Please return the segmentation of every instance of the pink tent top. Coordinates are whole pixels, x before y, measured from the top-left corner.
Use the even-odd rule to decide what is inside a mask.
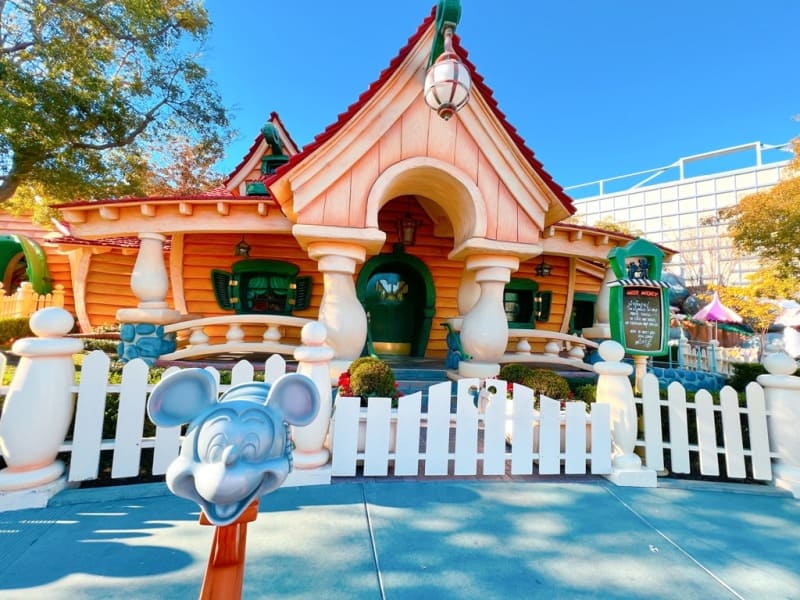
[[[715,291],[711,302],[696,312],[692,317],[695,320],[711,322],[736,323],[741,323],[743,320],[741,316],[722,304],[716,291]]]

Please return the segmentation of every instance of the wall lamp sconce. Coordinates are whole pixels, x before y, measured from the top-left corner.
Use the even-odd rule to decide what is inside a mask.
[[[249,258],[250,254],[251,247],[245,240],[243,235],[241,241],[235,246],[234,251],[234,256],[245,258]]]
[[[452,38],[462,12],[459,0],[439,0],[436,12],[436,33],[424,85],[424,100],[443,120],[448,120],[469,101],[471,87],[471,78],[468,70],[453,50]]]
[[[546,277],[550,275],[552,271],[552,266],[544,261],[543,257],[541,263],[535,267],[535,274],[539,277]]]

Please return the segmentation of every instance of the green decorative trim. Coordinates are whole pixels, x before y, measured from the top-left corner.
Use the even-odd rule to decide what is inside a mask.
[[[27,276],[35,292],[39,294],[49,294],[53,289],[52,278],[49,272],[46,255],[40,245],[33,240],[19,234],[5,234],[0,236],[0,273],[4,273],[10,261],[21,251],[25,256]],[[6,290],[6,293],[11,294],[16,290]]]
[[[439,0],[436,10],[436,33],[434,37],[431,53],[428,63],[429,68],[444,51],[444,31],[447,26],[453,27],[454,31],[460,20],[461,14],[461,6],[459,0]]]
[[[534,299],[534,315],[535,321],[542,322],[546,322],[549,320],[551,311],[553,292],[551,291],[542,291],[537,293]],[[536,306],[537,302],[539,306],[538,314],[537,315]]]
[[[535,328],[535,321],[537,320],[535,314],[535,301],[539,287],[539,283],[531,279],[525,278],[511,278],[509,282],[504,289],[504,303],[506,293],[525,292],[530,304],[530,319],[521,321],[509,321],[507,326],[511,329],[524,329]]]
[[[266,259],[245,259],[232,264],[232,272],[235,275],[245,272],[262,272],[289,277],[295,277],[299,271],[299,267],[289,262]]]
[[[647,259],[649,264],[647,279],[657,280],[661,280],[664,254],[656,245],[643,238],[638,238],[623,247],[617,247],[611,250],[607,256],[614,273],[618,279],[623,279],[628,277],[627,272],[627,265],[628,259],[639,258]]]
[[[397,251],[391,254],[379,254],[366,262],[359,273],[356,286],[357,296],[363,307],[366,299],[366,285],[372,275],[377,272],[393,265],[400,265],[414,271],[422,278],[425,288],[425,303],[423,307],[423,316],[419,334],[412,345],[411,356],[424,356],[429,338],[433,317],[435,313],[435,300],[436,296],[433,278],[427,266],[417,257]]]
[[[266,143],[270,148],[271,154],[262,157],[261,171],[262,175],[272,175],[278,167],[288,162],[289,157],[285,155],[282,143],[277,129],[273,123],[267,122],[262,128],[262,134]]]
[[[267,188],[263,182],[258,181],[256,182],[246,182],[246,194],[249,196],[268,196],[269,194]]]
[[[609,316],[612,338],[621,343],[628,353],[649,356],[660,356],[666,352],[669,333],[668,321],[670,313],[669,309],[668,292],[663,288],[632,284],[631,285],[611,287],[609,291]],[[664,253],[654,244],[642,238],[638,238],[625,246],[612,249],[608,255],[609,263],[618,279],[636,279],[661,281]],[[629,274],[629,264],[635,271],[638,264],[643,271],[645,262],[647,266],[647,273],[632,278]],[[656,314],[660,322],[656,322]]]

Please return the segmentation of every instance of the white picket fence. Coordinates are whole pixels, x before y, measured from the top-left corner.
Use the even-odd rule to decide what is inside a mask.
[[[645,449],[645,466],[657,471],[665,470],[665,451],[670,452],[670,472],[687,475],[692,472],[690,453],[698,453],[700,475],[720,477],[720,457],[724,457],[726,476],[735,479],[751,478],[770,482],[773,476],[771,459],[778,456],[770,451],[764,389],[756,383],[750,383],[746,389],[746,407],[740,407],[736,391],[727,385],[720,391],[720,404],[714,405],[711,394],[704,390],[698,391],[693,402],[687,402],[685,389],[675,381],[668,388],[668,399],[660,400],[657,378],[647,373],[642,382],[642,398],[636,400],[642,406],[643,434],[637,445]],[[662,429],[662,407],[668,411],[669,440],[665,441],[665,433]],[[743,431],[741,415],[746,415],[748,428]],[[745,468],[745,456],[750,458],[750,473]],[[696,443],[690,443],[690,432],[696,435]],[[721,432],[717,425],[717,415],[721,417]]]
[[[332,427],[332,476],[354,476],[361,461],[364,476],[386,476],[390,474],[397,476],[445,476],[504,475],[509,464],[512,475],[531,475],[536,464],[538,474],[586,474],[588,461],[592,474],[610,474],[611,440],[608,404],[594,404],[591,414],[587,414],[584,402],[568,402],[563,415],[558,401],[542,398],[539,411],[534,410],[532,389],[515,384],[511,400],[506,398],[504,381],[487,381],[486,388],[496,387],[504,393],[490,395],[488,405],[479,410],[472,392],[481,384],[478,379],[465,379],[458,382],[455,413],[451,413],[451,382],[438,383],[429,388],[427,412],[423,412],[420,392],[401,398],[396,411],[392,411],[390,398],[369,398],[367,409],[360,409],[360,398],[338,397]],[[359,438],[365,441],[363,448],[359,448]]]
[[[330,439],[333,476],[348,477],[360,472],[366,476],[444,476],[556,474],[605,474],[611,471],[611,442],[609,405],[596,402],[588,415],[582,402],[568,402],[562,412],[559,402],[542,397],[539,411],[534,410],[531,390],[515,384],[511,399],[490,396],[488,405],[476,407],[472,391],[481,383],[474,379],[458,381],[455,412],[451,410],[451,381],[429,387],[427,411],[422,411],[422,396],[419,392],[403,397],[395,411],[388,398],[369,398],[368,408],[361,408],[359,398],[337,397]],[[670,453],[670,470],[674,473],[690,473],[691,453],[699,454],[700,475],[719,476],[718,456],[724,456],[726,477],[772,480],[771,459],[778,456],[770,451],[763,388],[754,382],[747,387],[747,406],[740,409],[734,389],[723,388],[720,405],[714,405],[710,394],[701,390],[692,402],[687,402],[684,389],[676,382],[670,386],[668,400],[659,400],[657,379],[649,374],[643,379],[643,397],[636,400],[641,406],[643,428],[638,445],[644,448],[646,467],[663,471],[665,451]],[[101,351],[94,351],[84,358],[79,381],[71,390],[77,397],[73,436],[59,450],[69,454],[68,481],[77,482],[98,479],[101,451],[112,452],[111,479],[140,476],[143,450],[153,449],[152,475],[162,475],[178,454],[181,437],[180,428],[157,428],[154,437],[143,437],[146,401],[153,385],[148,383],[149,366],[137,359],[125,365],[120,384],[109,383],[109,357]],[[118,395],[119,405],[114,438],[103,439],[103,424],[108,395]],[[242,360],[233,367],[231,385],[254,380],[254,366]],[[286,371],[284,358],[274,355],[265,364],[265,381],[273,381]],[[668,410],[669,436],[662,430],[661,409]],[[506,389],[503,381],[489,381],[486,388]],[[749,436],[742,431],[741,417],[747,415]],[[359,429],[363,429],[364,446],[359,448]],[[722,428],[718,433],[715,414],[719,414]],[[218,385],[218,393],[223,393],[230,385]],[[219,382],[218,370],[207,368]],[[750,473],[745,470],[745,457],[749,457]],[[688,442],[696,434],[697,443]]]
[[[142,449],[153,448],[152,475],[161,475],[178,455],[181,438],[180,427],[157,427],[155,437],[143,437],[147,397],[154,384],[148,384],[149,366],[139,359],[127,363],[123,369],[121,383],[109,384],[109,357],[101,351],[96,350],[87,355],[83,362],[79,382],[72,390],[77,396],[73,438],[63,444],[59,451],[70,454],[68,474],[68,481],[77,482],[98,479],[101,451],[113,452],[111,471],[111,479],[140,476]],[[103,424],[108,394],[118,394],[119,403],[115,437],[111,439],[103,439]],[[218,394],[224,393],[231,385],[252,381],[255,373],[252,363],[241,361],[233,367],[230,385],[218,384]],[[285,360],[278,354],[266,360],[264,381],[272,382],[285,372]],[[219,383],[219,371],[209,366],[208,370]],[[162,377],[169,375],[178,368],[174,367],[165,371]]]

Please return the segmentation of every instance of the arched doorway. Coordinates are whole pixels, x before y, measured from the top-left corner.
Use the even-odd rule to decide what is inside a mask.
[[[435,308],[435,290],[430,272],[422,261],[399,250],[391,254],[381,254],[370,259],[361,270],[357,282],[357,295],[367,314],[368,320],[368,341],[372,346],[372,351],[379,355],[400,355],[421,357],[425,354]]]

